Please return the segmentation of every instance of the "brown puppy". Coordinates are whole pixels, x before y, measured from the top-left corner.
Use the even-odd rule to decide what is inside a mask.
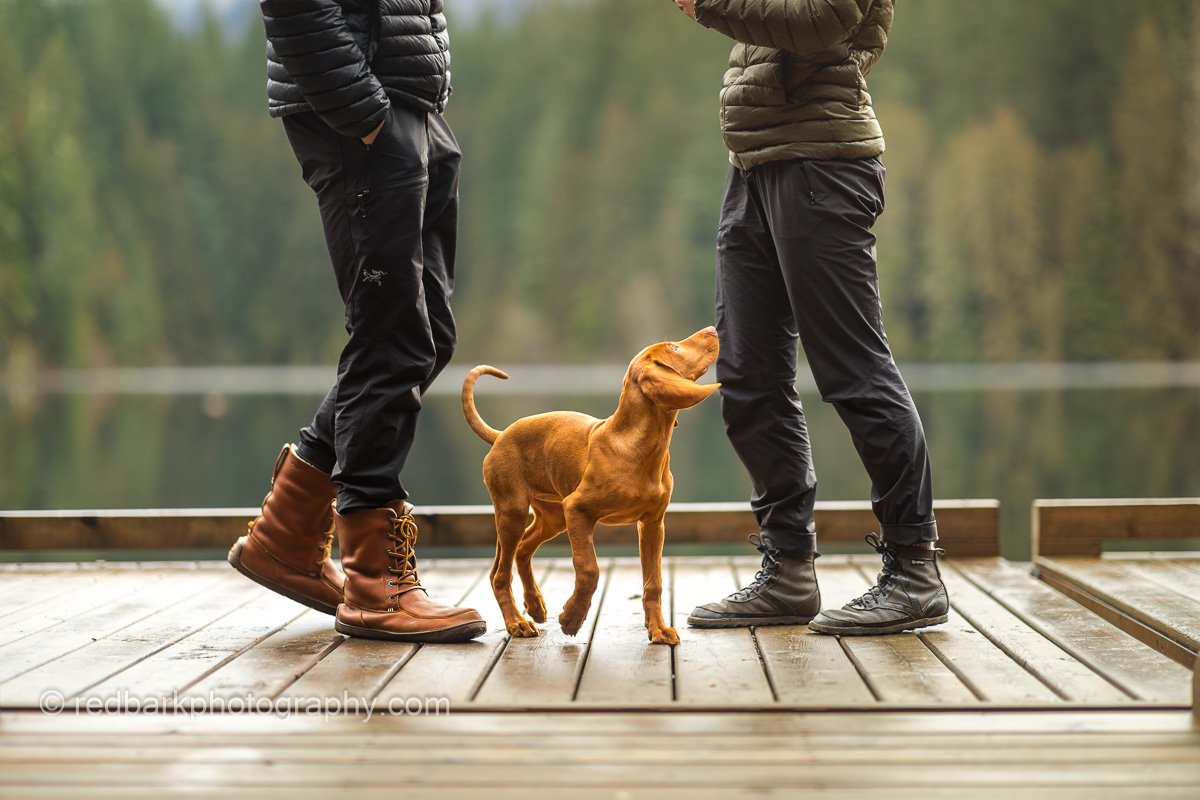
[[[558,619],[564,633],[575,635],[586,617],[600,575],[592,536],[597,523],[617,525],[637,522],[643,582],[645,624],[652,643],[678,644],[678,633],[662,617],[661,557],[664,538],[663,519],[673,488],[668,451],[678,411],[696,405],[718,389],[719,384],[699,385],[695,383],[715,360],[719,351],[716,329],[710,326],[679,342],[658,342],[634,357],[626,372],[616,413],[603,421],[575,411],[550,412],[519,419],[502,432],[489,427],[480,417],[474,405],[474,384],[481,373],[507,379],[506,373],[489,366],[476,366],[465,378],[462,394],[463,411],[471,428],[493,447],[483,461],[483,477],[496,509],[497,549],[491,573],[492,586],[510,635],[521,637],[537,636],[536,622],[546,621],[546,607],[532,571],[531,560],[538,547],[566,530],[570,539],[575,573],[575,588]],[[518,612],[512,589],[512,567],[514,559],[524,588],[525,608],[534,623]],[[526,528],[531,505],[534,519]]]

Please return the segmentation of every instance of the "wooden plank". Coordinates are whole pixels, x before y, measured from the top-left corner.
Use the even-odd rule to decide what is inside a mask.
[[[1043,557],[1038,559],[1035,569],[1040,577],[1071,596],[1139,640],[1189,668],[1200,648],[1200,602],[1194,592],[1200,592],[1200,575],[1166,561],[1156,560],[1151,564],[1143,564],[1131,559],[1116,560],[1066,557]],[[1178,582],[1172,587],[1168,574]]]
[[[558,782],[545,779],[536,786],[519,785],[488,788],[488,800],[527,800],[538,797],[558,798],[568,795],[574,800],[610,800],[614,797],[638,797],[636,793],[627,789],[610,787],[578,787],[562,779]],[[765,798],[794,798],[797,790],[792,786],[747,785],[736,790],[710,787],[684,782],[674,787],[655,787],[655,800],[723,800],[743,794]],[[1093,784],[1073,787],[1045,787],[1023,786],[1021,796],[1027,800],[1126,800],[1128,790]],[[88,797],[100,799],[150,798],[195,796],[194,790],[169,786],[121,786],[90,787]],[[78,800],[78,789],[20,785],[12,787],[14,796],[39,800]],[[1138,792],[1138,800],[1194,800],[1194,787],[1146,787]],[[804,797],[816,800],[861,800],[863,790],[819,787],[806,787]],[[1006,786],[970,787],[971,800],[1012,800],[1013,788]],[[931,800],[959,800],[963,795],[963,788],[926,786],[919,789],[919,797]],[[478,788],[456,788],[443,786],[437,789],[435,796],[441,800],[479,800]],[[393,800],[395,789],[363,787],[355,790],[355,798],[362,800]],[[278,793],[271,789],[252,789],[237,787],[237,796],[246,800],[277,800]],[[330,790],[293,788],[287,794],[295,800],[327,800]]]
[[[781,703],[824,707],[872,705],[877,702],[836,637],[814,634],[805,626],[771,626],[754,628],[761,657],[773,688]],[[759,567],[758,560],[737,558],[733,562],[738,585],[746,586],[750,583]],[[827,574],[847,569],[843,561],[828,557],[817,562],[818,583],[823,586]]]
[[[1096,595],[1089,592],[1071,581],[1065,580],[1052,571],[1042,571],[1037,574],[1046,584],[1091,612],[1165,656],[1186,667],[1190,667],[1194,657],[1191,651],[1175,642],[1160,631],[1129,616]]]
[[[139,509],[48,511],[0,511],[0,549],[13,550],[88,549],[225,548],[245,532],[245,521],[259,514],[257,507],[216,509]],[[674,503],[668,509],[666,523],[669,543],[733,542],[758,527],[747,503]],[[496,540],[491,506],[473,506],[426,506],[415,509],[423,547],[489,546]],[[999,502],[993,499],[936,501],[935,510],[958,556],[999,554]],[[864,532],[878,527],[868,502],[821,502],[816,505],[816,520],[825,542],[860,542]],[[637,540],[633,526],[600,526],[596,533],[596,543],[633,545]]]
[[[602,738],[587,743],[573,742],[568,747],[550,737],[536,737],[527,744],[520,741],[409,742],[410,746],[389,754],[389,764],[399,767],[431,762],[471,764],[491,768],[513,765],[540,766],[546,762],[545,750],[557,750],[556,762],[564,767],[617,764],[627,767],[652,767],[664,761],[693,764],[702,769],[709,766],[777,767],[791,762],[798,767],[825,765],[862,766],[862,735],[858,741],[830,746],[807,746],[797,753],[793,742],[772,742],[756,735],[749,742],[758,746],[730,748],[714,737],[688,740],[686,751],[676,742],[637,740],[616,742]],[[1152,762],[1163,765],[1200,764],[1200,750],[1194,741],[1181,741],[1152,748],[1133,748],[1103,741],[1082,742],[1049,748],[1038,748],[1010,739],[1005,748],[997,748],[988,754],[988,766],[1062,765],[1087,765]],[[98,760],[138,768],[179,759],[180,748],[160,743],[129,746],[105,744],[82,747],[64,756],[63,749],[46,743],[15,743],[0,745],[0,766],[73,763],[83,766]],[[259,748],[211,748],[196,755],[193,763],[206,766],[251,765],[267,762],[298,766],[324,766],[331,770],[345,771],[363,762],[363,755],[352,748],[316,747],[310,744],[273,743],[268,754]],[[915,746],[873,748],[872,766],[897,768],[912,764]],[[921,763],[929,765],[956,761],[943,754],[929,754]]]
[[[615,563],[610,574],[602,610],[592,637],[590,650],[575,698],[575,704],[583,706],[594,704],[630,707],[647,707],[668,706],[673,700],[672,647],[652,644],[646,631],[642,601],[643,580],[640,564],[636,559],[622,559]],[[663,595],[664,616],[671,620],[670,586],[666,585]]]
[[[888,636],[841,637],[841,644],[862,674],[863,678],[880,701],[887,703],[914,704],[973,703],[977,699],[953,671],[947,668],[918,636],[911,634]],[[821,570],[820,579],[823,589],[833,597],[845,598],[842,604],[860,595],[873,584],[874,578],[847,565],[840,568],[828,567]],[[841,605],[832,600],[830,606]]]
[[[220,666],[308,611],[303,605],[261,588],[248,603],[193,634],[92,687],[80,695],[82,701],[92,698],[102,701],[112,698],[125,698],[131,707],[158,699],[173,707],[179,694]]]
[[[488,574],[488,567],[480,562],[474,562],[481,573],[480,578],[463,598],[461,604],[478,610],[489,623],[488,631],[471,642],[448,644],[420,648],[376,695],[378,708],[401,708],[413,699],[444,698],[452,709],[459,709],[471,701],[509,640],[494,598]],[[544,581],[553,567],[552,560],[537,565],[539,580]]]
[[[214,576],[209,586],[186,601],[166,607],[104,638],[99,639],[0,685],[0,698],[6,707],[23,706],[37,708],[40,697],[48,690],[58,692],[65,698],[71,697],[165,648],[229,613],[249,600],[258,590],[257,586],[230,572],[228,578],[219,579]]]
[[[3,648],[34,634],[57,626],[74,617],[94,611],[100,607],[142,594],[166,578],[168,573],[158,572],[143,573],[131,571],[116,571],[106,574],[77,573],[80,579],[89,582],[73,587],[74,578],[53,574],[46,578],[47,582],[73,589],[54,603],[39,604],[36,608],[6,621],[0,628],[0,652],[4,652]]]
[[[183,573],[169,579],[143,579],[139,582],[120,582],[115,593],[92,609],[6,645],[0,649],[0,682],[6,681],[112,634],[164,608],[187,599],[215,580],[213,574]],[[140,588],[127,592],[132,584]]]
[[[54,572],[28,572],[6,571],[0,574],[0,618],[40,606],[44,603],[55,603],[68,595],[77,594],[81,587],[93,587],[101,578],[93,572],[59,570]]]
[[[725,707],[770,705],[775,699],[750,629],[698,629],[687,626],[687,618],[697,605],[720,599],[742,587],[735,582],[729,559],[671,559],[674,621],[682,642],[675,647],[676,701],[679,705]]]
[[[1153,539],[1200,538],[1200,498],[1160,498],[1152,499],[1035,500],[1032,507],[1033,556],[1100,556],[1104,541]]]
[[[284,737],[289,741],[309,739],[335,744],[338,738],[354,732],[375,737],[372,741],[387,743],[392,736],[450,737],[488,735],[506,738],[534,733],[567,737],[634,734],[669,738],[706,733],[725,738],[763,734],[809,736],[822,740],[830,736],[859,734],[869,730],[872,736],[892,735],[919,742],[926,736],[976,736],[1141,733],[1200,735],[1200,730],[1182,709],[1149,708],[1041,710],[1036,712],[976,708],[968,710],[868,710],[840,713],[775,710],[769,708],[722,711],[681,709],[687,713],[664,713],[660,711],[579,711],[565,714],[557,709],[522,713],[479,711],[448,716],[376,715],[365,721],[362,715],[298,715],[286,718],[275,715],[165,714],[55,716],[37,713],[0,711],[0,736],[57,736],[72,732],[100,738],[110,734],[185,734],[220,743],[237,736]]]
[[[546,623],[539,625],[541,635],[529,638],[511,638],[473,700],[473,707],[530,708],[565,705],[572,701],[587,654],[597,616],[601,610],[609,572],[609,562],[601,561],[601,580],[584,623],[576,636],[568,636],[561,631],[556,618],[573,590],[575,577],[569,561],[564,560],[562,568],[555,568],[541,585],[548,616]]]
[[[418,644],[351,638],[329,652],[294,682],[279,694],[280,698],[306,699],[324,702],[333,707],[364,707],[422,646]],[[466,567],[443,561],[422,567],[422,582],[433,596],[449,603],[457,603],[481,577],[482,571],[477,565]]]
[[[1061,704],[1061,698],[985,636],[964,617],[953,608],[946,623],[917,631],[915,634],[940,662],[953,672],[978,701],[1007,705]],[[852,559],[869,582],[873,583],[876,579],[874,571],[878,566],[875,559],[857,558]]]
[[[201,711],[214,710],[214,704],[236,710],[235,704],[256,702],[264,698],[273,698],[302,675],[330,651],[344,642],[346,637],[334,631],[332,616],[309,609],[284,626],[225,663],[183,692],[178,699],[181,707]]]
[[[1094,615],[1081,615],[1078,605],[1030,576],[1027,570],[999,560],[980,560],[955,565],[960,572],[1035,629],[1052,638],[1062,647],[1135,698],[1148,701],[1184,705],[1190,704],[1189,675],[1187,670]]]
[[[634,752],[668,748],[689,752],[718,747],[739,761],[738,753],[757,750],[792,749],[799,745],[812,754],[837,754],[860,747],[869,730],[865,724],[833,732],[801,731],[778,733],[762,722],[756,730],[729,735],[708,721],[694,726],[690,732],[676,731],[668,737],[643,733],[634,720],[627,729],[591,733],[575,730],[566,734],[524,725],[518,735],[460,730],[450,721],[439,730],[413,731],[393,728],[382,734],[372,723],[379,715],[328,715],[329,721],[350,718],[360,726],[360,731],[334,725],[337,733],[292,736],[283,731],[272,733],[228,732],[220,737],[173,730],[158,733],[112,731],[101,737],[73,729],[0,737],[0,751],[22,748],[80,752],[81,759],[96,751],[118,746],[132,750],[155,749],[180,755],[189,750],[218,750],[213,756],[235,762],[255,759],[255,748],[279,750],[283,761],[318,753],[317,758],[351,739],[359,745],[405,751],[449,749],[459,744],[499,751],[523,749],[532,751],[560,749],[568,751],[603,750],[618,747]],[[974,759],[1009,750],[1041,752],[1086,749],[1097,745],[1128,750],[1198,749],[1200,741],[1195,732],[1122,731],[1102,732],[1087,730],[1005,733],[977,730],[969,731],[924,733],[914,742],[903,736],[888,752],[894,754],[921,748],[938,751],[958,750]],[[1155,753],[1143,753],[1145,759],[1154,759]],[[756,712],[726,712],[732,715]],[[1187,719],[1182,711],[1175,716]]]
[[[948,590],[953,613],[959,615],[1008,656],[1064,700],[1105,705],[1129,703],[1131,697],[1041,632],[1030,628],[1023,620],[963,576],[954,566],[957,562],[949,560],[943,563],[942,576]]]
[[[947,623],[921,632],[919,636],[928,648],[936,654],[942,662],[955,671],[976,697],[985,702],[1006,705],[1044,704],[1049,706],[1061,704],[1062,699],[1021,665],[993,643],[959,613],[950,613]]]
[[[1085,763],[1022,764],[1018,770],[1009,764],[964,764],[932,753],[891,770],[862,768],[864,745],[841,763],[805,763],[797,770],[798,752],[790,762],[783,753],[777,764],[709,764],[659,758],[652,768],[640,763],[626,764],[615,750],[604,764],[569,764],[571,786],[635,787],[649,793],[689,782],[735,790],[748,784],[800,787],[820,786],[885,791],[896,787],[895,771],[903,771],[906,787],[955,786],[964,791],[976,787],[1070,787],[1104,785],[1139,792],[1148,787],[1200,787],[1200,767],[1193,763],[1161,763],[1132,760]],[[391,769],[366,769],[359,762],[337,770],[326,764],[282,764],[265,759],[255,764],[189,764],[186,770],[175,764],[141,764],[136,771],[121,763],[89,763],[86,770],[48,770],[45,764],[9,765],[0,780],[10,784],[87,786],[115,781],[142,786],[163,784],[200,789],[222,786],[276,787],[289,792],[294,788],[328,787],[339,792],[371,787],[395,789],[398,779]],[[405,769],[404,785],[426,791],[446,786],[470,787],[484,793],[495,785],[530,785],[537,763],[556,767],[559,761],[512,764],[464,762],[451,752],[436,760],[426,755],[417,768]]]

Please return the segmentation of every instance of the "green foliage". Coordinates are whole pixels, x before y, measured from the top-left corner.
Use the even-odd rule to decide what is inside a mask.
[[[888,143],[888,209],[878,226],[881,278],[891,342],[904,360],[1200,358],[1200,254],[1195,51],[1200,42],[1200,17],[1189,0],[1130,3],[1119,0],[926,0],[900,4],[888,51],[869,79]],[[279,124],[266,116],[261,23],[230,32],[209,17],[195,32],[179,32],[153,0],[0,0],[0,366],[332,362],[342,340],[341,317],[312,196],[304,187]],[[717,127],[716,98],[730,42],[688,20],[667,0],[544,0],[523,16],[458,24],[451,13],[456,92],[448,114],[465,150],[456,309],[463,361],[623,359],[652,339],[681,336],[711,321],[714,228],[727,163]]]

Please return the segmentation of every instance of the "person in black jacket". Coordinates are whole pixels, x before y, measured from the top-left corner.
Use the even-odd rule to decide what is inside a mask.
[[[482,634],[486,625],[474,609],[445,607],[430,599],[418,579],[414,552],[417,530],[400,476],[413,441],[423,393],[451,358],[456,340],[450,301],[454,280],[460,150],[442,114],[450,94],[450,56],[442,0],[260,0],[267,41],[269,113],[281,120],[305,180],[316,195],[329,253],[345,312],[348,339],[339,360],[336,380],[296,445],[284,447],[261,515],[229,554],[231,563],[254,580],[322,611],[336,610],[336,629],[349,635],[410,641],[461,641]],[[331,517],[340,545],[344,575],[328,562]],[[328,508],[336,491],[336,511]]]

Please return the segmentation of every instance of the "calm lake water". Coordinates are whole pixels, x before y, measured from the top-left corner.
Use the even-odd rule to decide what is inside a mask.
[[[263,370],[66,373],[43,378],[48,391],[0,393],[0,509],[255,506],[265,492],[276,452],[312,414],[327,370],[288,370],[288,394],[267,394],[279,380],[263,380]],[[1005,554],[1013,558],[1029,557],[1029,504],[1034,498],[1200,496],[1200,364],[1177,367],[1014,365],[1003,367],[904,367],[929,434],[937,497],[1001,499]],[[462,371],[450,369],[429,396],[404,481],[418,504],[488,504],[479,465],[488,448],[465,426],[457,396]],[[569,408],[604,417],[614,410],[621,367],[563,371],[544,368],[512,369],[513,381],[479,385],[478,407],[488,423],[501,428],[517,417],[548,410]],[[681,414],[672,449],[676,501],[745,501],[750,487],[724,435],[715,398]],[[869,483],[839,418],[811,389],[801,386],[815,448],[821,500],[863,500],[869,496]],[[533,394],[488,393],[487,388],[537,391]],[[549,393],[555,387],[570,386],[574,394]]]

